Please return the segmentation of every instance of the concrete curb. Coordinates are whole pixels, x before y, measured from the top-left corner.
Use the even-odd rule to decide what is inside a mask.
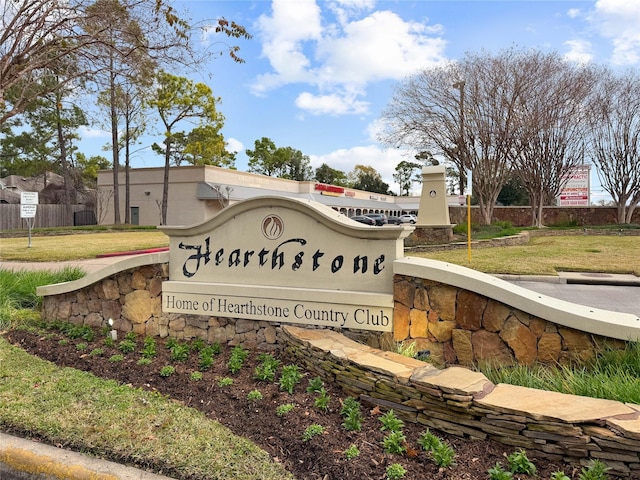
[[[97,458],[9,435],[0,432],[0,479],[5,480],[58,480],[62,479],[69,480],[172,480],[170,478]]]

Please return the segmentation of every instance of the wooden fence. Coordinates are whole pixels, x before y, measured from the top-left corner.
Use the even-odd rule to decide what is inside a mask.
[[[57,227],[69,226],[90,225],[97,224],[95,212],[87,209],[85,205],[73,205],[69,207],[65,205],[55,204],[39,204],[33,222],[33,228]],[[28,229],[28,219],[21,218],[21,206],[18,204],[0,204],[0,231],[20,229]]]

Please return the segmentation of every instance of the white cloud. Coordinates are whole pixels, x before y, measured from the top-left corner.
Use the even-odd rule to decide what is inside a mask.
[[[321,3],[323,10],[312,0],[289,1],[273,0],[271,16],[263,15],[258,22],[259,36],[263,42],[262,53],[269,61],[273,70],[257,77],[253,87],[253,94],[261,95],[272,89],[293,83],[305,83],[309,88],[295,100],[298,107],[313,114],[360,114],[366,111],[367,102],[355,98],[366,95],[366,87],[373,82],[401,79],[421,68],[444,62],[445,41],[435,36],[443,31],[441,26],[405,21],[391,11],[371,11],[375,3],[369,0],[336,1]]]
[[[244,152],[245,148],[243,143],[240,141],[234,138],[230,138],[226,139],[226,147],[228,151],[233,152]]]
[[[399,192],[399,187],[392,178],[396,167],[400,162],[407,159],[405,152],[401,150],[393,149],[383,149],[374,145],[369,146],[359,146],[347,149],[340,149],[324,155],[310,155],[310,163],[314,169],[325,163],[335,169],[348,173],[352,171],[356,165],[372,166],[379,173],[384,181],[389,185],[391,190],[398,194]],[[419,189],[419,184],[413,187]]]
[[[301,109],[314,115],[337,115],[366,113],[369,103],[357,100],[355,95],[334,93],[326,95],[317,95],[307,92],[303,92],[297,98],[295,102],[296,106]]]
[[[612,58],[612,63],[619,65],[632,65],[640,62],[640,0],[598,0],[590,18],[592,22],[603,37],[611,39],[613,47]]]
[[[581,13],[580,9],[574,8],[567,11],[567,15],[571,18],[575,18],[579,17]]]
[[[591,43],[585,40],[580,40],[579,39],[575,40],[567,41],[563,44],[569,48],[569,50],[564,56],[567,60],[583,64],[588,63],[592,60],[593,56],[591,52]]]
[[[82,139],[97,138],[105,138],[110,139],[111,135],[110,132],[99,129],[92,129],[85,126],[80,126],[78,130],[79,135]]]

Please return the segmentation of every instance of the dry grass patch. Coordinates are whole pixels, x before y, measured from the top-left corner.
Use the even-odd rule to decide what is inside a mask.
[[[28,247],[28,239],[23,237],[19,238],[5,238],[1,239],[0,256],[0,261],[29,261],[33,262],[54,261],[64,261],[94,258],[100,254],[113,253],[151,248],[167,247],[169,243],[169,237],[162,232],[155,231],[108,232],[45,236],[32,236],[31,247]]]

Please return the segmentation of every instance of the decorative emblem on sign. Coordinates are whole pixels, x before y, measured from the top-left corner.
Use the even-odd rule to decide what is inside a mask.
[[[432,198],[435,197],[436,197],[437,194],[435,190],[431,190],[430,193],[429,193]]]
[[[261,229],[263,234],[267,239],[274,240],[279,238],[283,234],[284,230],[284,222],[279,216],[275,215],[268,215],[263,219]]]

